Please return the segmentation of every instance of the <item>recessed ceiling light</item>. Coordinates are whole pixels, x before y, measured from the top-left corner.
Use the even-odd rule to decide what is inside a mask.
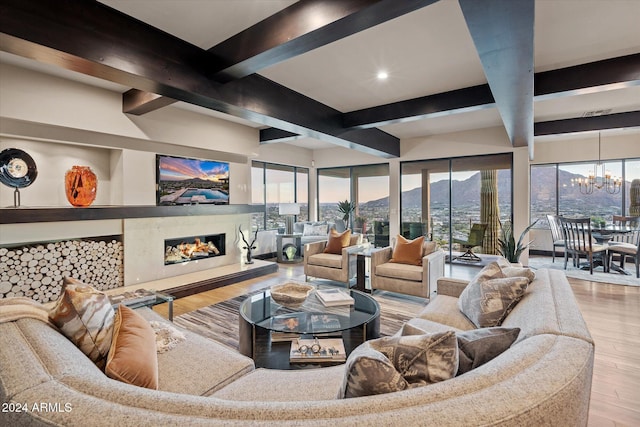
[[[388,78],[388,73],[385,71],[379,71],[377,75],[378,80],[384,80]]]

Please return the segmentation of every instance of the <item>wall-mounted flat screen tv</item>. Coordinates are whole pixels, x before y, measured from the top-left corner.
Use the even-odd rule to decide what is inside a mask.
[[[156,155],[157,171],[157,205],[215,204],[213,205],[229,204],[229,164],[225,162],[160,155]]]

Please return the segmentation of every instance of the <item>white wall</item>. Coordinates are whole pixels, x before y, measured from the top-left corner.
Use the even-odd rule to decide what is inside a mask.
[[[596,132],[588,132],[564,137],[560,139],[553,139],[546,137],[541,137],[536,139],[533,164],[591,161],[597,160],[598,154],[598,136]],[[606,131],[602,132],[601,141],[601,156],[602,160],[611,159],[620,160],[618,159],[640,158],[640,130],[630,131],[619,134],[612,134]]]
[[[48,125],[142,140],[136,146],[122,147],[142,151],[158,151],[153,149],[146,150],[144,142],[149,141],[197,148],[225,153],[236,153],[246,156],[258,149],[258,129],[169,106],[141,116],[128,115],[122,112],[122,94],[3,63],[0,63],[0,114],[1,118],[24,120],[35,124]],[[90,139],[75,142],[91,145],[101,145],[103,141]],[[69,132],[70,137],[63,140],[70,142],[76,138],[76,133]],[[86,133],[86,137],[99,139],[99,135]]]
[[[0,138],[0,149],[13,148],[22,149],[32,157],[37,166],[38,174],[34,182],[28,187],[21,189],[21,201],[23,206],[70,206],[65,194],[64,177],[66,172],[74,165],[89,166],[98,178],[98,188],[95,201],[95,205],[106,205],[113,204],[111,200],[111,155],[109,150],[103,148],[61,144],[12,138]],[[13,202],[13,189],[2,184],[0,188],[0,206],[11,206]]]
[[[230,162],[230,200],[232,204],[250,204],[250,157],[259,152],[259,131],[254,128],[171,106],[140,117],[122,114],[122,94],[5,64],[0,65],[0,149],[12,147],[22,149],[32,156],[38,167],[38,176],[32,185],[21,191],[23,207],[69,207],[64,191],[64,173],[75,164],[90,166],[99,178],[97,196],[93,205],[156,205],[156,153],[225,161]],[[239,262],[242,253],[238,248],[237,228],[241,223],[246,230],[249,223],[249,214],[195,217],[184,217],[22,224],[4,224],[0,226],[0,244],[8,245],[64,239],[123,234],[125,243],[125,285],[147,281]],[[177,266],[164,266],[164,239],[220,233],[227,233],[227,255]],[[0,206],[12,206],[14,189],[2,185],[0,189]],[[310,164],[312,156],[303,149],[286,151],[296,153],[301,163]]]

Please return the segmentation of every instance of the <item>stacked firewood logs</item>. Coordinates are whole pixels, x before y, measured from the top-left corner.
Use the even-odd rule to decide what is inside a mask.
[[[83,240],[70,240],[9,248],[0,248],[0,298],[19,296],[26,296],[43,303],[56,300],[60,294],[63,277],[73,277],[100,290],[105,290],[123,286],[124,267],[123,262],[123,244],[116,240],[105,241]]]

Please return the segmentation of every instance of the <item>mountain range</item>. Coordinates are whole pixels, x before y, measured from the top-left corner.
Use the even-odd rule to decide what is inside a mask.
[[[541,203],[555,198],[556,184],[555,168],[533,168],[531,174],[532,190],[531,195],[531,204]],[[452,202],[454,206],[475,205],[480,204],[480,194],[481,174],[479,172],[464,180],[453,180],[451,184],[453,197]],[[562,200],[566,202],[572,201],[581,202],[586,196],[581,194],[578,187],[571,187],[571,178],[584,178],[584,176],[558,169],[558,179]],[[507,205],[511,203],[511,170],[499,170],[498,175],[498,183],[499,205]],[[431,203],[436,204],[449,204],[449,181],[443,180],[431,183]],[[620,206],[620,194],[613,195],[606,192],[597,190],[589,196],[589,203],[600,206]],[[421,186],[407,191],[402,192],[401,199],[403,208],[421,208],[422,191]],[[388,197],[366,202],[365,207],[387,207],[389,202]],[[525,189],[514,188],[514,192],[527,190]]]

